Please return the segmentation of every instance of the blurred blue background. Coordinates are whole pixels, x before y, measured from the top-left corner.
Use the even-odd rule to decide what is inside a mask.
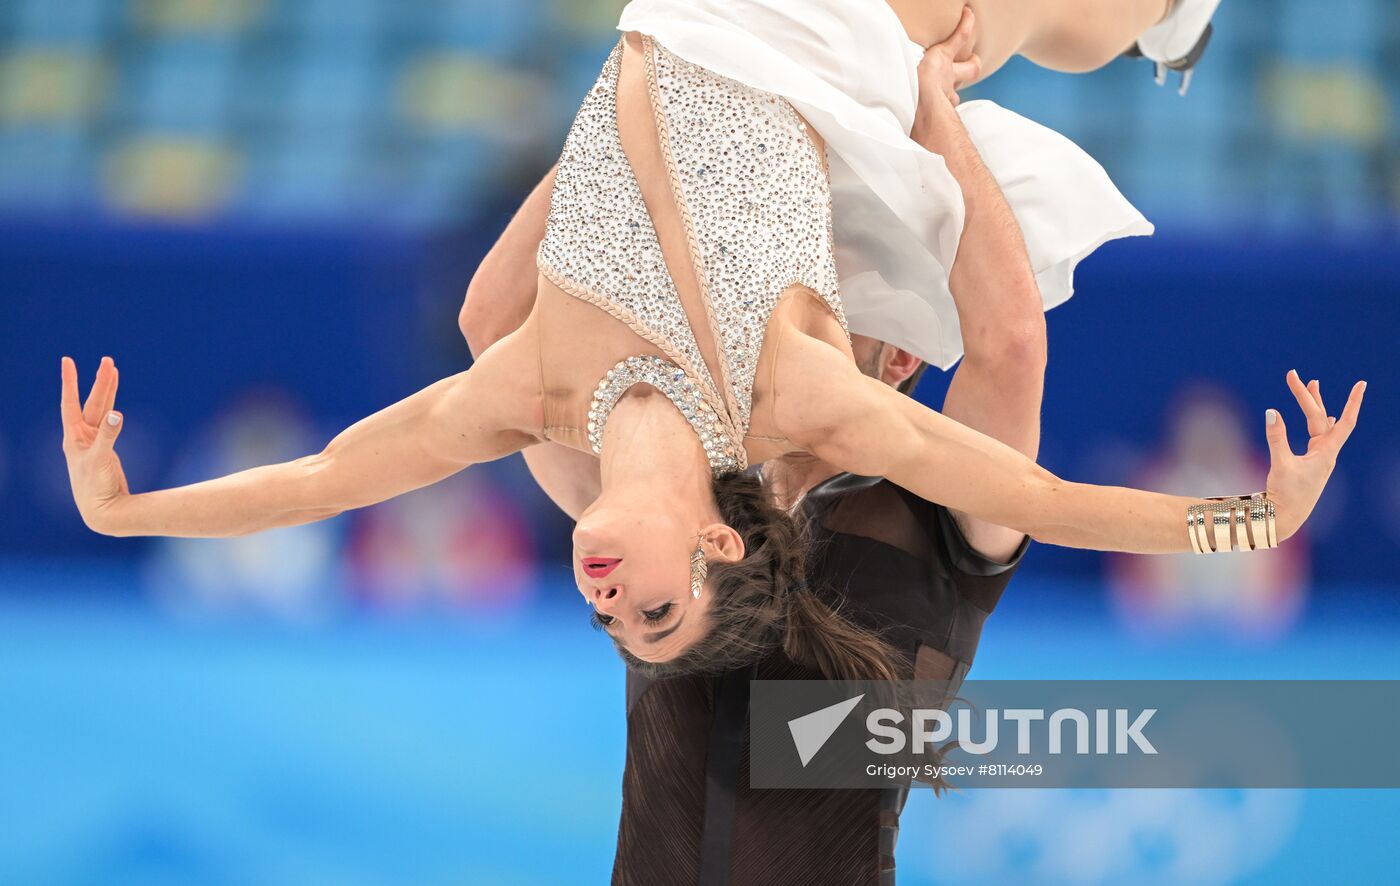
[[[623,741],[622,670],[571,595],[564,521],[511,459],[360,514],[236,541],[111,540],[87,533],[72,507],[57,441],[58,355],[74,354],[86,381],[104,353],[121,365],[122,453],[134,489],[179,483],[316,450],[341,427],[468,363],[455,316],[472,269],[553,156],[614,35],[618,2],[357,0],[0,0],[0,573],[0,883],[603,883],[615,840]],[[1088,150],[1159,227],[1155,238],[1108,245],[1080,268],[1076,298],[1052,313],[1042,463],[1072,479],[1208,494],[1256,490],[1264,477],[1263,410],[1281,407],[1299,446],[1304,432],[1282,377],[1293,366],[1338,402],[1354,379],[1370,380],[1365,416],[1305,534],[1269,556],[1122,558],[1036,547],[989,624],[975,677],[1400,678],[1400,302],[1400,13],[1390,0],[1229,0],[1188,98],[1153,86],[1147,64],[1123,59],[1090,76],[1059,76],[1016,61],[974,91],[1065,133]],[[901,883],[1393,882],[1397,792],[987,792],[910,802],[900,847]],[[918,396],[936,406],[947,379],[927,377]]]

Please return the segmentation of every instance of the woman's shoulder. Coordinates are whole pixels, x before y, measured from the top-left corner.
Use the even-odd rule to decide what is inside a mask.
[[[805,415],[809,400],[819,392],[824,380],[829,380],[832,374],[849,370],[858,374],[845,328],[818,296],[802,287],[793,287],[785,293],[769,317],[754,382],[754,418],[776,419],[779,405],[790,410],[801,404]]]
[[[769,333],[773,340],[772,359],[765,392],[772,422],[794,442],[800,442],[842,423],[865,399],[864,380],[849,350],[793,324],[776,324]]]

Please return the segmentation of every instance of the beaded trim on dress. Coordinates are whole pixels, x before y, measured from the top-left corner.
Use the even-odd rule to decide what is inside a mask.
[[[594,453],[601,454],[604,428],[613,408],[627,390],[639,383],[650,384],[670,399],[690,424],[700,438],[713,474],[717,476],[740,470],[744,467],[743,447],[730,438],[723,422],[706,401],[698,385],[678,366],[657,356],[633,356],[623,360],[611,368],[595,390],[588,414],[588,437]]]

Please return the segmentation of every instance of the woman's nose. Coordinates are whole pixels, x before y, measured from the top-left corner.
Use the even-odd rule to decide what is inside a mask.
[[[592,592],[593,602],[596,610],[612,615],[612,610],[621,603],[621,590],[619,586],[614,585],[605,587],[593,587]]]

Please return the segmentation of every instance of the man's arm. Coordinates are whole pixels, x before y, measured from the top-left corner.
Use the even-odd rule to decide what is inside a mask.
[[[463,305],[459,313],[459,327],[474,357],[479,357],[487,348],[519,327],[529,315],[536,301],[537,283],[536,255],[545,233],[556,169],[552,168],[532,191],[480,264],[468,286]]]
[[[474,356],[480,356],[487,348],[519,327],[531,313],[536,299],[538,279],[535,257],[545,233],[555,173],[553,168],[536,186],[480,265],[469,284],[458,324]],[[600,492],[599,463],[592,455],[556,443],[543,442],[522,451],[528,468],[541,489],[570,517],[576,519]]]
[[[966,213],[963,234],[949,284],[959,315],[965,354],[951,381],[942,410],[945,416],[1000,441],[1033,460],[1037,457],[1047,344],[1043,305],[1019,226],[997,183],[978,155],[951,101],[940,91],[922,95],[911,138],[942,157],[963,191]],[[954,510],[953,515],[971,547],[991,559],[1006,562],[1022,543],[1024,533]]]

